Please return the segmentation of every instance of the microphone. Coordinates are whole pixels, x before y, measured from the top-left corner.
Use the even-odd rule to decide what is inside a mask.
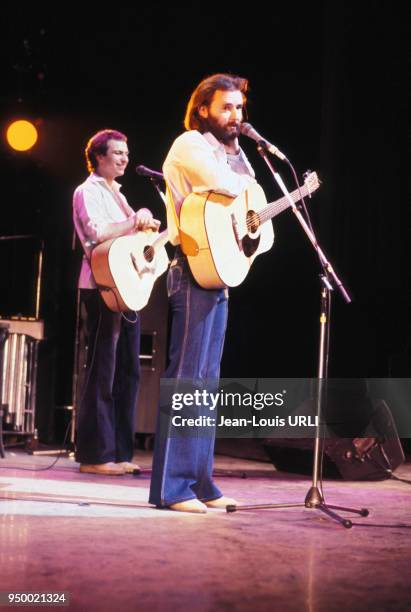
[[[284,161],[288,161],[285,155],[274,145],[270,143],[261,136],[254,128],[250,123],[244,122],[240,124],[240,131],[243,135],[247,136],[263,146],[271,153],[276,156],[280,159]]]
[[[140,165],[135,168],[136,173],[142,176],[145,176],[151,179],[162,180],[164,180],[164,176],[162,173],[152,170],[148,168],[143,165]]]

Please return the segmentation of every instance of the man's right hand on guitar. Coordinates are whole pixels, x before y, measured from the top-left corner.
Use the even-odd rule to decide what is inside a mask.
[[[149,229],[158,230],[161,222],[153,218],[152,213],[146,208],[140,208],[135,214],[134,218],[135,222],[134,226],[135,230],[145,230]]]

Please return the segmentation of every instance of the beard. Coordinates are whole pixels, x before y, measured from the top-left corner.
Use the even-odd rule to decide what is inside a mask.
[[[205,131],[211,132],[215,137],[218,140],[224,144],[230,144],[234,140],[239,137],[240,133],[240,124],[230,123],[223,127],[218,124],[217,120],[213,117],[209,115],[209,117],[204,120],[204,125]]]

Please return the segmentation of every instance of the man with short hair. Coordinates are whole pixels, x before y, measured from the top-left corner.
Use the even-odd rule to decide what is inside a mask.
[[[76,459],[80,464],[80,471],[86,473],[116,475],[140,472],[139,466],[133,463],[135,410],[140,374],[139,356],[140,344],[140,322],[137,313],[126,313],[125,317],[108,309],[100,295],[91,271],[90,260],[93,247],[101,242],[152,227],[154,218],[146,207],[134,212],[121,192],[120,185],[115,179],[123,175],[128,164],[129,154],[126,135],[114,130],[101,130],[89,140],[85,152],[89,176],[73,193],[73,218],[76,231],[84,251],[78,286],[80,290],[81,302],[85,305],[88,354],[84,384],[79,394],[76,445]]]
[[[185,119],[186,131],[175,140],[164,163],[163,170],[168,186],[167,216],[169,237],[173,244],[180,244],[178,221],[181,205],[190,192],[203,193],[214,191],[235,197],[241,194],[250,184],[255,182],[253,170],[239,144],[238,139],[246,101],[247,79],[227,74],[216,74],[203,80],[194,91],[188,104]],[[195,282],[182,248],[178,246],[168,274],[168,289],[173,318],[169,354],[170,359],[165,378],[188,379],[195,381],[218,380],[227,320],[228,302],[226,289],[203,289]],[[171,417],[164,431],[164,415],[159,414],[150,495],[150,502],[160,507],[168,507],[176,511],[203,513],[210,507],[223,507],[236,501],[224,496],[212,480],[215,430],[209,435],[185,435],[176,437],[171,435]]]

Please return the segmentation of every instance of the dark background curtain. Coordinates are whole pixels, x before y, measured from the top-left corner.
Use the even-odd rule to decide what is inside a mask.
[[[384,1],[356,3],[336,1],[311,3],[307,6],[254,3],[246,9],[185,3],[162,8],[155,3],[136,8],[116,7],[116,14],[99,13],[99,6],[80,14],[65,9],[45,11],[40,7],[2,9],[8,25],[2,39],[3,59],[1,103],[3,130],[11,118],[26,115],[37,121],[41,136],[39,144],[30,154],[11,153],[4,140],[1,148],[2,184],[2,235],[29,234],[46,242],[41,313],[45,321],[47,338],[41,345],[38,419],[43,438],[51,437],[54,405],[70,404],[75,314],[75,291],[80,254],[72,251],[71,197],[74,188],[87,176],[82,153],[88,137],[102,127],[112,127],[128,134],[132,158],[123,189],[133,207],[147,204],[164,223],[164,207],[147,180],[137,177],[132,168],[139,162],[159,170],[173,139],[181,132],[184,109],[191,91],[203,76],[225,70],[250,78],[248,117],[255,127],[286,152],[300,173],[309,168],[317,171],[323,184],[309,205],[318,238],[355,300],[347,306],[337,293],[333,296],[330,374],[337,377],[410,376],[410,302],[407,137],[407,95],[408,39],[404,8]],[[232,377],[315,376],[317,367],[319,298],[318,265],[310,244],[289,210],[275,220],[276,242],[271,252],[260,257],[244,283],[230,292],[230,318],[221,374]],[[34,255],[2,244],[1,315],[25,314],[31,309]],[[252,142],[242,142],[270,202],[280,196]],[[278,161],[276,165],[290,189],[294,188],[289,170]]]

